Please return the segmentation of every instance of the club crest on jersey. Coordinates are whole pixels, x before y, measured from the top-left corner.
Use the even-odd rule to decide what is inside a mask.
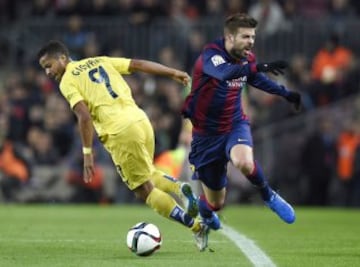
[[[224,63],[225,63],[225,60],[219,55],[214,55],[215,56],[211,57],[211,60],[213,64],[215,67]]]
[[[227,82],[227,86],[230,87],[234,87],[238,88],[242,87],[246,84],[247,80],[247,76],[241,76],[243,77],[239,77],[239,78],[226,81]]]

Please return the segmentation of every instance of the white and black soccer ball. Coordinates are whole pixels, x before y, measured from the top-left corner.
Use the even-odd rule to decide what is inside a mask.
[[[162,241],[162,237],[158,227],[153,224],[145,222],[140,222],[135,225],[129,229],[126,240],[128,248],[134,253],[139,256],[149,256],[153,254],[157,250],[161,247]]]

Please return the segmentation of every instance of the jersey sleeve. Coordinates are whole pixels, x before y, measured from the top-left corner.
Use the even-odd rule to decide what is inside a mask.
[[[69,77],[64,76],[59,86],[60,87],[60,91],[61,93],[70,105],[71,108],[74,109],[73,108],[76,104],[84,99],[77,88],[76,83]]]
[[[256,88],[271,94],[274,94],[286,97],[289,95],[289,91],[282,85],[280,85],[275,82],[262,73],[255,73],[257,74],[251,76],[248,81],[249,84]]]
[[[106,60],[121,74],[130,74],[129,68],[131,59],[127,58],[113,57],[106,57]]]
[[[249,76],[249,75],[257,72],[256,68],[255,63],[249,63],[242,65],[238,64],[234,64],[226,61],[222,55],[215,49],[205,49],[203,53],[203,69],[206,74],[219,80],[225,80],[234,79],[238,78],[242,76]]]

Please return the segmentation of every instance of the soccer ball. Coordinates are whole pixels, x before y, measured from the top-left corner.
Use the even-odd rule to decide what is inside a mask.
[[[161,234],[157,226],[153,224],[145,222],[140,222],[135,225],[129,229],[126,240],[128,248],[134,253],[139,256],[148,256],[152,255],[155,251],[159,249],[162,243],[162,239]]]

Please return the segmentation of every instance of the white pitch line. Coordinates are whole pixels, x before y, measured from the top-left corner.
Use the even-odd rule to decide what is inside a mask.
[[[254,241],[248,238],[244,235],[236,231],[232,228],[228,226],[223,224],[222,226],[222,230],[218,231],[221,233],[236,244],[236,245],[245,255],[250,261],[253,265],[255,267],[276,267],[275,263],[256,245]]]

